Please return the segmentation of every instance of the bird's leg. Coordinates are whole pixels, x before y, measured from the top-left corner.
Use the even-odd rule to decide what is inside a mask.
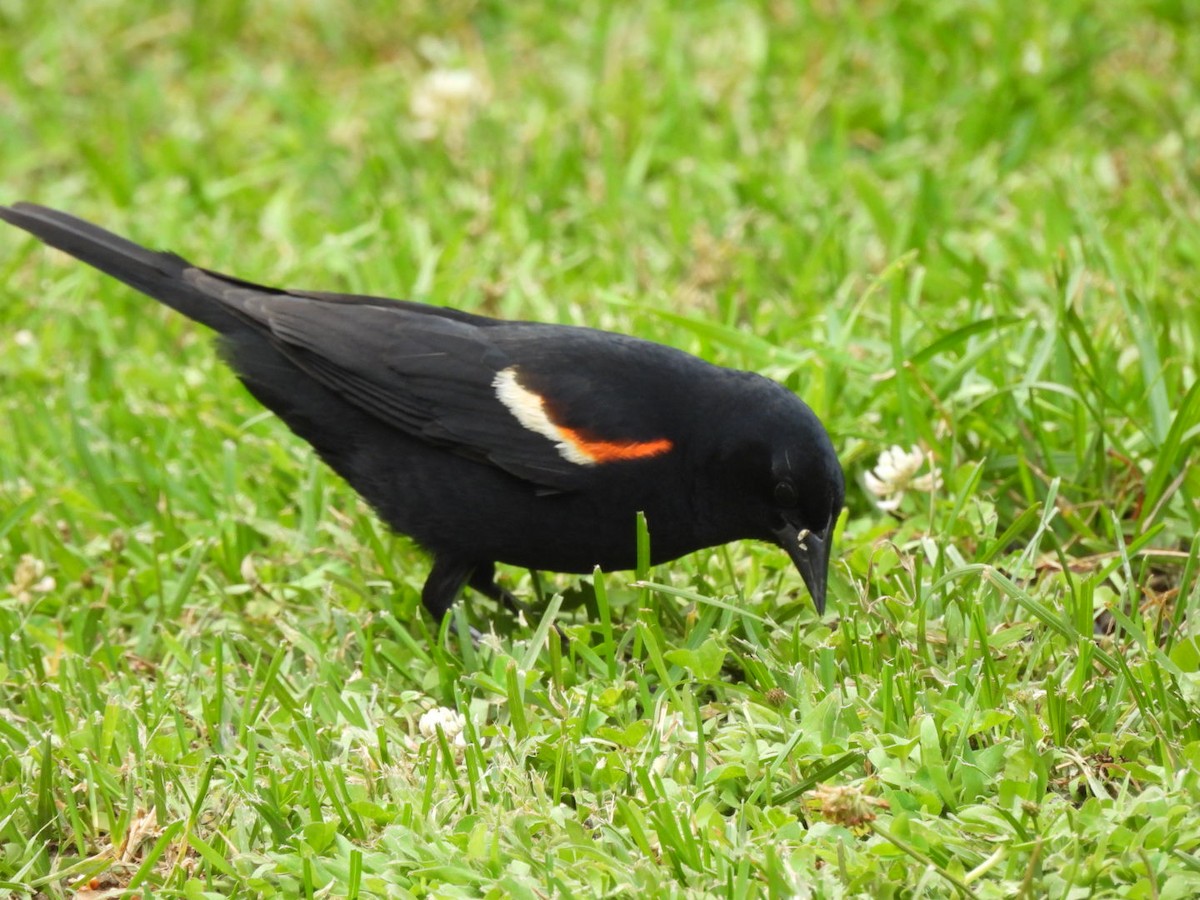
[[[495,564],[489,563],[475,568],[468,581],[469,587],[484,596],[502,605],[515,615],[524,615],[526,619],[530,618],[530,612],[527,606],[520,601],[509,591],[495,581]]]
[[[476,568],[476,564],[453,558],[435,557],[433,566],[422,589],[422,603],[430,614],[439,625],[448,614],[463,587],[471,577]],[[478,645],[481,635],[475,628],[469,626],[469,636],[474,645]]]
[[[442,557],[436,558],[422,591],[422,603],[438,623],[449,613],[463,586],[467,585],[482,595],[502,605],[516,615],[522,615],[527,622],[532,620],[532,614],[528,607],[494,580],[494,563],[479,564],[466,562],[462,560]],[[567,637],[555,622],[554,627],[565,650],[568,645]],[[482,636],[473,626],[470,630],[471,641],[478,645]]]
[[[527,623],[532,621],[530,608],[515,597],[512,593],[498,584],[494,578],[494,564],[489,563],[476,568],[469,578],[468,585],[477,592],[502,605],[515,615],[523,617]],[[564,653],[569,645],[568,638],[556,622],[553,626],[559,637]]]
[[[477,565],[460,560],[442,557],[435,557],[433,565],[423,587],[421,597],[423,604],[432,617],[440,623],[449,612],[463,587],[471,577]]]

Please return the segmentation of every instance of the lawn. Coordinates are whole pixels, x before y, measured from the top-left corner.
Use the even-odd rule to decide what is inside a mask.
[[[828,424],[848,479],[825,616],[818,617],[785,554],[767,545],[733,544],[649,570],[578,577],[502,568],[501,581],[535,608],[526,622],[470,594],[455,615],[491,633],[477,648],[426,617],[418,597],[429,563],[408,540],[394,535],[222,366],[203,328],[9,228],[0,229],[0,895],[18,897],[1104,897],[1185,898],[1200,894],[1200,5],[1184,0],[1033,3],[954,0],[581,3],[80,0],[71,4],[0,0],[0,203],[27,199],[67,210],[206,266],[260,282],[414,298],[505,317],[586,324],[638,335],[781,380]],[[880,456],[896,445],[922,467],[904,495],[879,488]]]

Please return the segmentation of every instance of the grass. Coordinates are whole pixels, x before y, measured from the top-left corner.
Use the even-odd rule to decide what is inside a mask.
[[[780,379],[807,399],[833,432],[851,486],[824,620],[779,550],[742,543],[652,570],[578,578],[505,570],[508,586],[537,602],[540,621],[495,615],[496,638],[474,649],[421,614],[422,555],[392,535],[222,368],[201,329],[9,229],[0,243],[0,892],[19,897],[787,896],[1184,898],[1200,894],[1200,381],[1200,11],[1187,2],[687,4],[260,3],[0,2],[0,199],[42,201],[253,281],[411,297],[511,317],[591,324],[637,334]],[[892,443],[928,450],[943,484],[882,512],[862,479]],[[429,71],[463,68],[484,87],[460,115],[416,122],[411,104]],[[475,598],[458,613],[485,627],[494,610]],[[574,639],[566,653],[547,635],[553,620]],[[460,712],[434,728],[421,716],[439,706]]]

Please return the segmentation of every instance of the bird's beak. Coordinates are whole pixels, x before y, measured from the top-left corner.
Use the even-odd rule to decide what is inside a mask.
[[[834,523],[832,519],[822,532],[815,532],[788,524],[776,531],[776,538],[798,569],[810,593],[818,614],[822,616],[825,610],[828,566]]]

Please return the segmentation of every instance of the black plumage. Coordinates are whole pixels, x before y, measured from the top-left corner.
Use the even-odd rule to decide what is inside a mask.
[[[737,539],[759,539],[783,546],[799,569],[820,612],[824,609],[831,533],[844,499],[843,475],[827,433],[809,407],[783,387],[755,374],[715,366],[684,352],[640,339],[583,327],[504,321],[424,304],[365,296],[272,289],[195,267],[175,254],[151,251],[74,217],[29,203],[0,208],[1,218],[215,330],[228,362],[254,396],[278,415],[371,504],[388,526],[415,539],[434,559],[421,599],[431,615],[443,617],[465,584],[497,600],[506,597],[492,579],[495,562],[563,572],[630,569],[636,558],[635,513],[646,513],[654,563]]]

